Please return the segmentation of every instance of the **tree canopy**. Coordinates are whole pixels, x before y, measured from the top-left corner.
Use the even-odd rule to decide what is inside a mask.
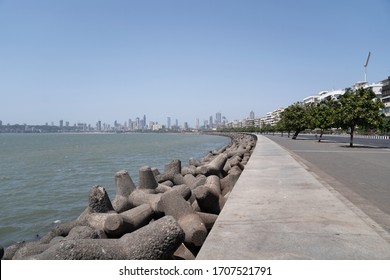
[[[287,107],[281,114],[281,119],[279,124],[279,128],[283,129],[289,132],[293,131],[295,132],[292,139],[296,139],[299,133],[309,127],[308,123],[308,112],[309,108],[305,103],[297,102]]]
[[[335,127],[336,122],[337,118],[337,110],[339,106],[338,102],[330,97],[323,100],[316,104],[313,104],[310,106],[308,124],[311,129],[320,129],[320,136],[318,141],[320,142],[322,138],[324,131]]]
[[[328,98],[321,101],[320,103],[308,105],[300,102],[288,106],[281,115],[281,119],[277,126],[280,130],[291,131],[295,131],[293,138],[295,140],[300,132],[308,128],[313,129],[321,129],[320,141],[324,130],[332,128],[339,128],[346,129],[350,135],[350,146],[353,147],[353,139],[354,133],[357,127],[367,129],[374,129],[383,127],[384,121],[384,114],[380,112],[384,107],[383,102],[377,98],[374,92],[368,88],[360,88],[356,90],[347,89],[346,92],[337,99]]]
[[[345,93],[338,98],[339,105],[335,115],[337,115],[336,124],[343,129],[347,129],[350,136],[350,146],[353,147],[353,141],[354,133],[357,127],[368,129],[381,128],[384,123],[384,116],[381,110],[384,106],[381,100],[377,99],[374,92],[370,89],[361,88],[356,90],[347,89]]]

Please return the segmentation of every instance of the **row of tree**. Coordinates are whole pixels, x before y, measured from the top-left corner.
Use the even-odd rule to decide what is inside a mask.
[[[307,129],[316,129],[320,131],[319,141],[321,141],[322,135],[325,131],[334,128],[340,128],[346,130],[350,135],[350,146],[353,147],[353,142],[354,134],[357,128],[369,130],[382,129],[386,123],[384,114],[382,112],[384,105],[382,101],[376,97],[375,93],[371,89],[363,88],[355,90],[349,89],[337,99],[329,97],[316,104],[306,104],[299,102],[293,104],[286,108],[281,115],[281,119],[278,123],[275,128],[278,131],[294,132],[293,139],[296,139],[299,133]]]
[[[390,134],[390,118],[386,118],[382,112],[384,105],[382,101],[376,97],[375,93],[370,89],[361,88],[357,90],[347,89],[345,94],[336,99],[329,97],[316,104],[305,104],[301,102],[294,103],[285,109],[281,116],[281,120],[275,125],[267,125],[260,127],[248,127],[229,129],[231,131],[244,132],[269,133],[282,132],[294,133],[293,138],[295,140],[299,133],[306,130],[315,130],[320,132],[319,142],[324,132],[332,130],[342,130],[347,131],[350,135],[350,146],[353,146],[353,140],[356,130],[363,132],[378,132]]]

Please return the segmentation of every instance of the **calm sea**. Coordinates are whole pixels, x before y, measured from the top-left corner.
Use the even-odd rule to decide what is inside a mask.
[[[200,159],[209,151],[217,149],[229,143],[229,138],[216,136],[185,134],[0,134],[0,245],[5,247],[15,242],[26,240],[31,240],[46,233],[59,221],[67,221],[77,218],[86,207],[88,203],[88,193],[91,187],[98,184],[105,187],[111,199],[115,197],[115,172],[122,170],[127,170],[135,183],[138,183],[138,172],[141,167],[146,165],[158,168],[162,173],[165,165],[175,159],[180,159],[183,166],[188,165],[188,158]]]

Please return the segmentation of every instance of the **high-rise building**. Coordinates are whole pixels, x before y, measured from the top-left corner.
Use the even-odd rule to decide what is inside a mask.
[[[60,128],[63,128],[63,125],[64,121],[62,120],[60,120],[59,124]]]
[[[214,128],[213,127],[213,122],[214,124],[213,120],[213,116],[211,116],[209,117],[209,121],[210,129]]]
[[[0,126],[2,126],[2,121],[0,119]]]
[[[217,126],[220,126],[222,122],[222,115],[219,111],[217,114],[216,112],[216,122]]]
[[[199,130],[200,128],[200,121],[198,117],[196,120],[196,129]]]
[[[147,128],[146,115],[144,115],[143,120],[143,124],[142,129],[146,129]]]
[[[251,111],[250,114],[249,118],[251,119],[255,119],[255,115],[254,111]]]
[[[168,117],[167,120],[167,126],[170,131],[171,128],[171,117]]]
[[[97,131],[101,131],[102,129],[102,122],[100,121],[98,121],[96,125]]]

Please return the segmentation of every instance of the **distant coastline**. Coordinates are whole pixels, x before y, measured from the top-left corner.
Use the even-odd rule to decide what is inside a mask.
[[[202,130],[198,130],[166,129],[157,130],[145,129],[141,129],[133,130],[121,128],[112,128],[104,130],[98,130],[95,128],[88,126],[72,126],[64,127],[49,125],[24,125],[16,124],[12,125],[8,124],[9,125],[0,125],[0,133],[24,133],[28,134],[51,133],[79,133],[102,134],[130,133],[202,133]]]

